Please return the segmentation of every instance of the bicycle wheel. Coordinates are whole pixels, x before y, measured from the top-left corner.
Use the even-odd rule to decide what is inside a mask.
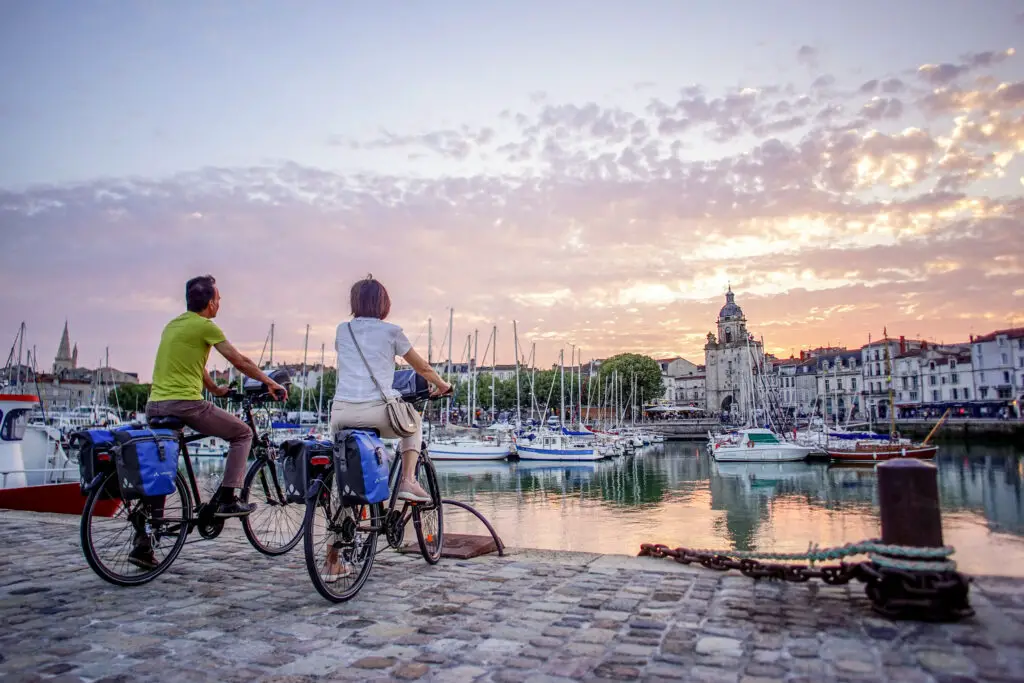
[[[425,481],[426,488],[432,499],[430,504],[416,504],[412,506],[412,517],[417,538],[422,555],[429,564],[435,564],[440,560],[443,548],[443,506],[441,502],[441,494],[436,472],[431,460],[425,454],[421,454],[417,464],[418,472],[418,478]]]
[[[256,510],[242,518],[243,531],[254,548],[265,555],[274,556],[285,554],[297,545],[301,537],[305,510],[304,504],[289,502],[284,494],[285,488],[282,470],[275,461],[259,458],[250,465],[239,498],[244,502],[250,502],[250,496],[257,505]]]
[[[139,499],[125,500],[121,497],[116,471],[112,471],[90,492],[83,510],[80,532],[81,543],[86,560],[95,573],[108,582],[121,586],[136,586],[149,582],[168,569],[185,544],[192,512],[192,502],[185,480],[179,471],[176,477],[176,491],[165,497],[162,508]],[[138,547],[151,547],[155,564],[135,565],[131,556]],[[113,497],[103,495],[105,491],[113,492]],[[111,506],[117,506],[111,514]]]
[[[303,526],[304,551],[307,569],[314,586],[323,597],[332,602],[344,602],[354,597],[368,578],[375,558],[378,531],[383,521],[383,506],[379,504],[350,506],[343,506],[335,486],[331,486],[333,471],[329,469],[321,476],[318,493],[307,502]]]

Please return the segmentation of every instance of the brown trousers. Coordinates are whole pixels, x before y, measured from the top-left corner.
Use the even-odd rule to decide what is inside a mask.
[[[168,400],[148,403],[146,409],[146,417],[178,417],[188,426],[202,434],[221,438],[229,442],[229,447],[222,484],[223,487],[240,488],[243,482],[245,468],[253,437],[251,429],[242,421],[209,402],[201,400]]]

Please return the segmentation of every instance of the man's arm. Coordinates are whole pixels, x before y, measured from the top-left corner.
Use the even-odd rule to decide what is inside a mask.
[[[287,392],[283,387],[260,370],[258,366],[247,357],[239,352],[229,341],[226,340],[215,345],[219,353],[238,370],[249,377],[262,382],[267,385],[273,395],[281,400],[287,397]]]
[[[204,388],[215,396],[223,396],[230,392],[230,387],[217,385],[215,381],[211,377],[208,372],[204,368],[203,379]]]

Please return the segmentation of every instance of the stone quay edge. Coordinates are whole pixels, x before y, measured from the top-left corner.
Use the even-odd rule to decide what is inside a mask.
[[[235,520],[218,540],[188,544],[169,571],[148,585],[122,589],[103,582],[88,568],[79,547],[78,518],[0,511],[0,681],[212,683],[358,681],[394,680],[555,683],[577,681],[696,681],[742,683],[825,681],[890,681],[932,683],[1024,680],[1024,580],[977,576],[970,592],[976,617],[954,624],[887,621],[874,615],[860,583],[838,586],[768,582],[652,558],[514,549],[504,558],[491,555],[466,561],[445,559],[431,568],[416,554],[381,553],[366,586],[352,602],[332,605],[315,592],[306,573],[301,546],[279,559],[261,556],[245,540]]]

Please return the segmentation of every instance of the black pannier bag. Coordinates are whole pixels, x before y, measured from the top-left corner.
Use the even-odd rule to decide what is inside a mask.
[[[280,448],[282,455],[279,461],[282,471],[282,483],[286,502],[301,503],[305,502],[310,483],[332,463],[333,445],[331,441],[319,441],[311,439],[293,439],[282,442]],[[325,482],[330,487],[330,480]]]
[[[81,493],[88,496],[93,480],[100,474],[106,474],[115,469],[115,461],[113,452],[114,438],[111,431],[102,429],[90,429],[73,432],[69,437],[68,456],[73,461],[77,458],[79,464]],[[116,497],[118,493],[116,480],[101,496],[104,499]]]

